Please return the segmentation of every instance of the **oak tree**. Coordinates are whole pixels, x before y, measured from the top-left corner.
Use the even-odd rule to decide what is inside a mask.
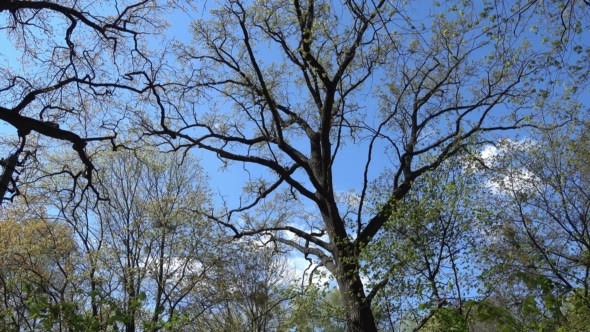
[[[558,52],[552,45],[536,44],[525,17],[538,17],[528,4],[452,2],[423,10],[410,4],[386,1],[255,1],[227,0],[192,24],[194,36],[193,44],[179,45],[178,60],[185,81],[170,89],[160,89],[159,113],[146,116],[143,124],[147,133],[161,137],[177,150],[199,149],[211,152],[226,166],[246,169],[246,196],[222,213],[209,213],[211,219],[226,227],[236,238],[264,234],[281,243],[295,248],[314,263],[327,269],[336,279],[347,315],[348,330],[377,330],[371,299],[360,274],[362,263],[361,253],[380,233],[416,180],[469,147],[492,139],[488,134],[527,126],[535,114],[535,101],[553,96],[540,75],[553,67],[545,62]],[[281,209],[268,212],[264,222],[252,221],[247,211],[265,202],[290,201]],[[392,175],[381,200],[374,202],[371,183],[385,169]],[[341,204],[344,182],[351,186],[355,204]],[[296,203],[316,217],[302,222],[294,211]]]

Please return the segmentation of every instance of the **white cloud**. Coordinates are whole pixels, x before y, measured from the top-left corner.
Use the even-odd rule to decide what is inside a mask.
[[[479,154],[479,156],[485,164],[485,162],[492,162],[493,158],[494,158],[500,154],[500,151],[496,146],[492,145],[488,145],[484,147],[484,148]]]
[[[503,139],[494,144],[487,145],[478,153],[477,157],[478,161],[470,161],[465,163],[464,170],[474,172],[482,171],[481,165],[489,169],[495,170],[490,177],[489,174],[482,174],[485,178],[485,187],[489,189],[493,194],[502,195],[511,195],[511,194],[534,190],[539,181],[536,176],[517,162],[508,162],[500,164],[500,160],[509,153],[519,152],[523,152],[536,146],[537,142],[533,140],[529,139],[514,140],[510,139]]]

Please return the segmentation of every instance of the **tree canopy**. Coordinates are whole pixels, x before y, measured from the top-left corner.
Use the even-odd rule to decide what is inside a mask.
[[[327,330],[345,327],[348,331],[403,330],[578,328],[588,312],[587,155],[589,43],[586,37],[590,5],[585,1],[454,1],[423,4],[403,1],[229,0],[203,4],[157,0],[97,2],[81,1],[10,1],[0,5],[0,17],[8,52],[0,71],[0,120],[13,129],[5,131],[0,189],[3,210],[16,209],[24,217],[7,217],[2,232],[22,231],[24,238],[43,224],[49,233],[60,232],[63,243],[38,243],[44,249],[26,254],[45,263],[7,277],[5,304],[21,301],[25,309],[4,319],[7,328],[48,328],[150,330],[185,328],[276,330],[313,326],[316,320]],[[32,290],[28,272],[59,268],[63,280],[42,280],[60,291],[56,297],[49,288]],[[309,263],[298,279],[288,277],[293,254]],[[299,311],[322,302],[323,319],[306,321]],[[322,273],[334,278],[324,286],[313,284]],[[225,177],[222,188],[212,188],[206,183]],[[19,261],[9,253],[6,262]]]

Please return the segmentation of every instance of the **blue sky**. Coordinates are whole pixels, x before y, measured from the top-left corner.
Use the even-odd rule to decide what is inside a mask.
[[[5,32],[0,32],[0,68],[18,68],[20,63],[18,59],[17,53],[14,48],[12,43],[10,43],[7,37]],[[2,121],[0,121],[0,136],[4,137],[8,135],[15,135],[16,133],[13,127],[9,125]]]

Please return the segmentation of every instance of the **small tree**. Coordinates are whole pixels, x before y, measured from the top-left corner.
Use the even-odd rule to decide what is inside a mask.
[[[495,172],[494,182],[498,191],[498,205],[504,207],[498,214],[497,239],[491,248],[502,279],[511,278],[513,287],[521,289],[520,295],[511,300],[520,304],[516,313],[523,325],[533,328],[579,328],[579,319],[573,307],[579,307],[581,313],[590,308],[589,286],[590,276],[590,236],[588,232],[590,228],[590,196],[588,190],[590,151],[588,147],[588,123],[583,121],[572,123],[557,130],[540,132],[527,141],[506,141],[501,144],[501,153],[492,166]]]
[[[403,325],[419,330],[433,330],[432,324],[438,326],[438,330],[467,329],[474,300],[485,298],[487,294],[477,290],[484,288],[477,277],[487,266],[482,263],[481,248],[487,244],[483,235],[488,226],[489,213],[480,198],[487,193],[464,157],[458,161],[447,161],[437,169],[423,176],[413,184],[414,190],[397,203],[396,212],[385,225],[382,232],[365,251],[364,261],[373,262],[363,270],[367,278],[379,282],[367,284],[371,289],[369,296],[382,314],[382,325],[394,330]],[[388,177],[384,176],[382,181],[387,182]]]
[[[287,321],[290,310],[291,301],[295,294],[292,289],[295,285],[291,276],[292,272],[285,255],[271,246],[262,246],[251,243],[237,243],[226,247],[225,251],[227,258],[212,271],[214,277],[210,281],[211,292],[216,293],[211,306],[201,318],[195,324],[211,330],[220,331],[242,330],[247,331],[287,331],[289,327]]]
[[[77,188],[80,200],[72,201],[69,191],[60,190],[68,179],[68,175],[51,177],[31,188],[23,186],[28,192],[28,197],[46,197],[44,203],[52,213],[44,218],[52,223],[58,223],[70,230],[79,250],[75,268],[71,273],[68,291],[76,294],[77,314],[84,317],[90,330],[122,329],[127,331],[146,330],[153,331],[165,328],[175,329],[189,326],[213,302],[207,288],[212,270],[223,258],[224,252],[220,247],[227,237],[219,232],[196,211],[209,203],[203,172],[193,161],[189,166],[190,156],[165,154],[155,149],[99,153],[94,155],[93,163],[98,167],[94,184],[108,200],[98,201],[82,188]],[[72,154],[64,153],[54,157],[58,160],[52,167],[57,167]]]
[[[2,294],[0,304],[0,329],[8,331],[28,330],[75,329],[85,325],[76,316],[78,308],[76,301],[77,297],[73,291],[75,282],[74,271],[79,258],[77,247],[71,231],[64,223],[53,223],[25,212],[20,208],[9,210],[5,209],[0,217],[0,235],[3,240],[0,246],[0,293]]]

